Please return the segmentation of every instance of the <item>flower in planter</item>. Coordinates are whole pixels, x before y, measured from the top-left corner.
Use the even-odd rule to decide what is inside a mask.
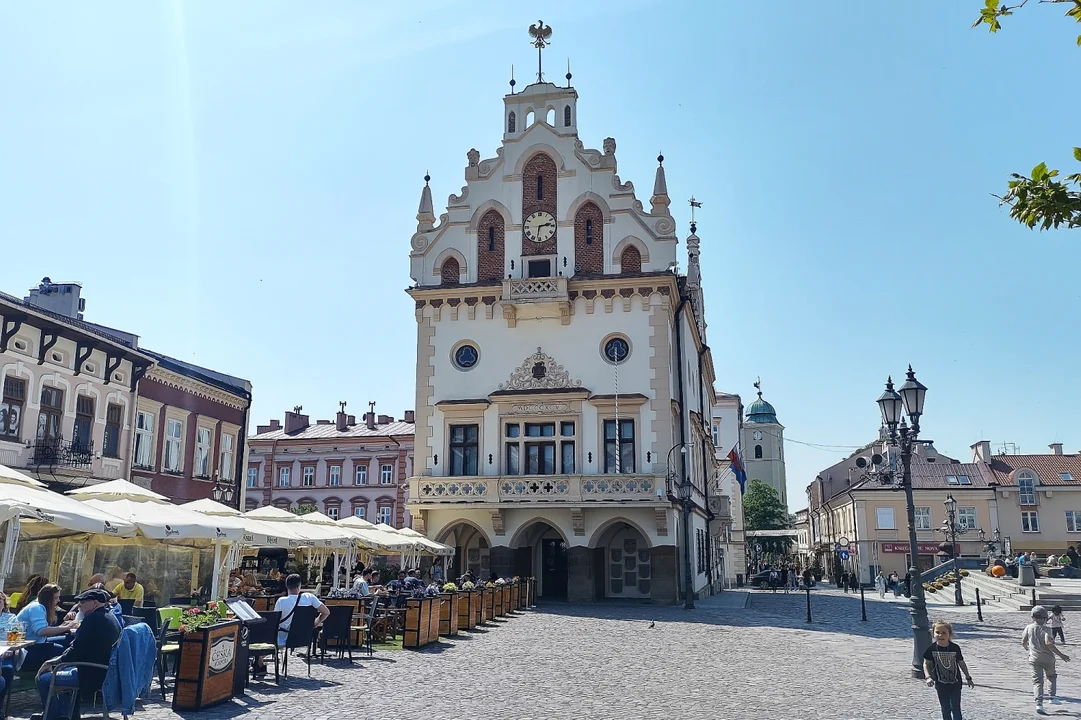
[[[493,589],[497,586],[492,582],[488,582],[485,586],[486,589]]]
[[[502,578],[497,578],[495,582],[495,586],[500,586],[504,585],[506,581]]]
[[[514,582],[520,582],[520,577],[518,576],[514,576],[512,580]]]
[[[961,569],[963,570],[960,570],[960,574],[962,577],[966,577],[969,575],[969,571],[965,569]]]
[[[435,597],[439,595],[439,587],[433,584],[427,587],[425,591],[425,597]]]
[[[453,582],[447,582],[442,588],[442,592],[452,593],[456,592],[458,588]]]
[[[470,581],[464,581],[461,586],[461,590],[466,591],[473,591],[475,588],[475,584]]]

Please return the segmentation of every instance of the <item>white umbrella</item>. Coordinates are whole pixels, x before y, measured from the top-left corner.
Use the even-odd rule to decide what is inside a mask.
[[[430,539],[411,528],[399,528],[398,533],[414,539],[414,540],[422,545],[428,550],[428,554],[449,556],[454,554],[454,548]]]
[[[305,539],[293,531],[284,523],[265,522],[245,515],[236,509],[207,498],[183,504],[181,508],[198,512],[211,517],[226,517],[229,522],[241,525],[245,531],[240,540],[244,544],[261,547],[294,547]]]
[[[0,465],[0,483],[13,483],[27,485],[27,486],[44,488],[46,485],[31,477],[19,471],[4,465]]]
[[[295,547],[310,546],[331,548],[338,547],[347,547],[355,542],[356,538],[348,529],[316,523],[304,522],[303,517],[271,506],[264,506],[245,513],[245,517],[262,521],[275,527],[282,527],[302,539],[293,542],[288,546]]]

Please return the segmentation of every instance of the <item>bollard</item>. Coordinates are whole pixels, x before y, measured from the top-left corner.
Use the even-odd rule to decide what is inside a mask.
[[[811,607],[810,592],[810,587],[806,585],[805,589],[806,595],[806,616],[805,623],[812,623]]]
[[[982,604],[979,587],[977,587],[975,591],[978,620],[983,622],[982,609]]]
[[[1037,606],[1036,592],[1034,588],[1031,591],[1031,598],[1033,607]]]
[[[861,583],[860,587],[861,605],[861,621],[867,621],[866,606],[865,607],[864,589]]]

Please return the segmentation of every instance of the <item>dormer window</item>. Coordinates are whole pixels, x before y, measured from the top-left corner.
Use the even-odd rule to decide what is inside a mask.
[[[1034,489],[1035,479],[1035,475],[1029,471],[1021,471],[1017,473],[1016,479],[1019,493],[1019,505],[1036,505],[1036,498]]]

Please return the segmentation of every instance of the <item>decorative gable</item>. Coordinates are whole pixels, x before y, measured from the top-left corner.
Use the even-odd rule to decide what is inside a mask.
[[[572,380],[567,370],[550,356],[545,354],[539,346],[537,352],[529,356],[511,375],[507,381],[498,385],[498,389],[503,391],[578,388],[582,386],[581,380]]]

